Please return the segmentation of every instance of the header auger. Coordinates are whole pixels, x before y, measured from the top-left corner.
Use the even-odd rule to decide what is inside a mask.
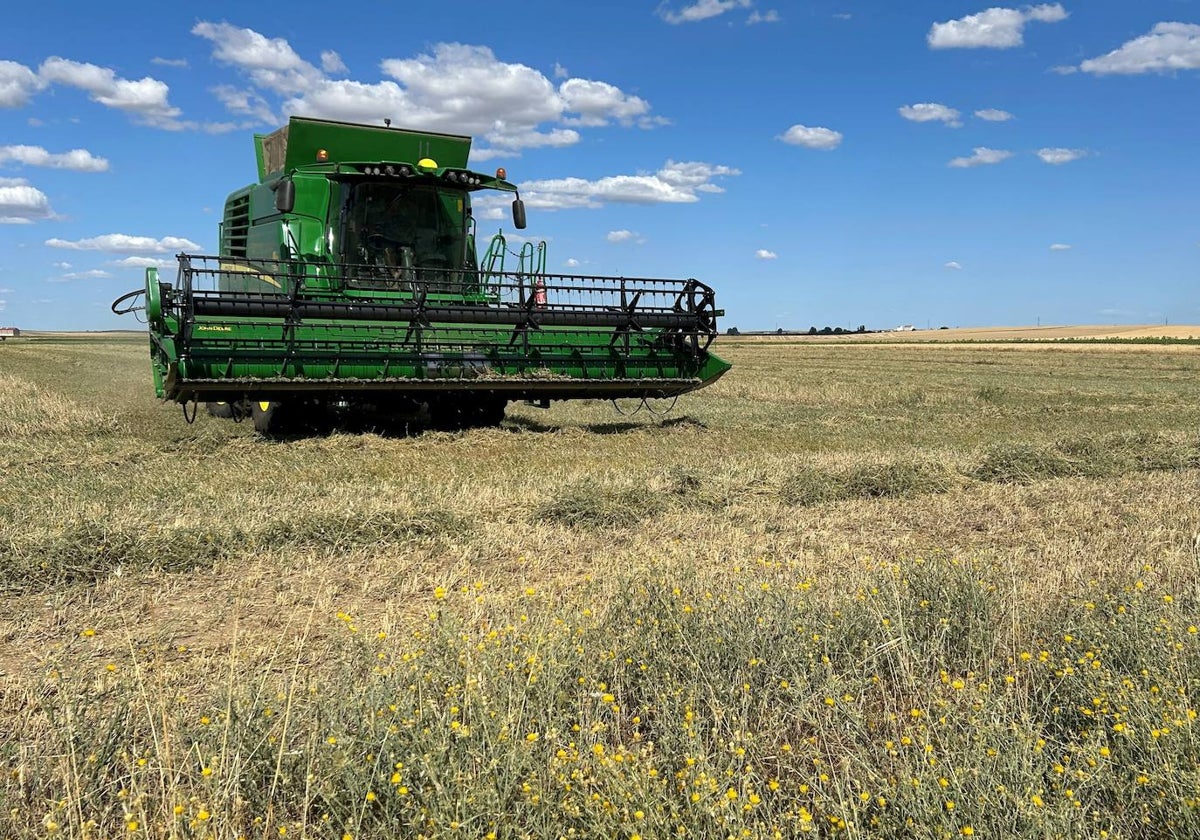
[[[262,433],[335,415],[403,416],[425,406],[434,423],[445,427],[498,424],[508,400],[523,399],[542,405],[561,399],[677,396],[716,381],[730,366],[707,350],[718,330],[714,291],[699,281],[547,274],[544,244],[524,243],[513,271],[505,268],[506,240],[498,233],[480,261],[477,256],[470,196],[482,189],[513,193],[514,226],[524,228],[524,206],[502,169],[493,177],[466,169],[470,138],[296,118],[277,133],[256,137],[260,182],[231,194],[226,203],[218,256],[180,255],[175,282],[164,282],[155,268],[147,269],[145,287],[113,303],[119,314],[134,310],[128,299],[143,294],[157,396],[183,404],[205,402],[211,414],[238,419],[249,416]]]

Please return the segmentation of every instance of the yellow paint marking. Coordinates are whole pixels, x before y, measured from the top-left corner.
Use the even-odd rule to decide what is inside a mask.
[[[281,284],[271,275],[260,273],[250,266],[232,263],[219,263],[219,270],[223,272],[244,273],[254,275],[256,278],[277,288],[282,288]]]

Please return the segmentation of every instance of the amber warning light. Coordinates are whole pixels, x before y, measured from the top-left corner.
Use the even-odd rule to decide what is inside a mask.
[[[501,180],[506,180],[507,174],[505,168],[501,167],[496,170],[496,177]]]
[[[324,162],[328,161],[329,156],[327,150],[323,149],[318,149],[316,153],[316,160],[319,162]]]

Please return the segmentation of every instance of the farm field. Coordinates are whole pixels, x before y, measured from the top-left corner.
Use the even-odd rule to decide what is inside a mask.
[[[1068,339],[1078,341],[1141,341],[1167,339],[1176,341],[1189,339],[1200,340],[1200,325],[1096,325],[1074,326],[1047,325],[1043,326],[1020,326],[1004,327],[915,329],[911,331],[891,331],[864,333],[844,333],[840,335],[809,336],[805,334],[789,335],[782,340],[798,340],[808,342],[903,342],[917,344],[956,342],[984,343],[989,342],[1030,342],[1027,346],[1038,347],[1044,342]],[[738,340],[781,340],[773,336],[740,336]]]
[[[549,412],[514,404],[500,429],[406,435],[344,434],[273,441],[201,413],[193,426],[153,398],[144,336],[37,336],[0,345],[0,764],[0,837],[795,837],[1167,837],[1200,835],[1200,353],[1198,345],[848,344],[721,338],[714,349],[736,367],[713,387],[682,398],[668,416],[616,414],[608,403],[555,404]]]

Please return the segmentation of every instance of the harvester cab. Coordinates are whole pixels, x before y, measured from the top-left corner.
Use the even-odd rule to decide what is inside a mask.
[[[234,192],[226,200],[217,256],[180,255],[176,282],[161,282],[156,269],[147,269],[145,288],[127,294],[112,305],[118,314],[144,308],[149,326],[152,371],[158,397],[184,404],[205,402],[211,414],[239,419],[248,415],[262,432],[348,413],[393,417],[423,408],[439,426],[498,424],[508,401],[677,396],[716,381],[730,366],[707,350],[717,331],[714,292],[700,281],[571,276],[546,274],[545,244],[526,241],[514,255],[502,233],[494,237],[480,260],[471,199],[482,191],[510,195],[514,228],[525,228],[525,207],[503,168],[490,175],[468,169],[470,137],[292,117],[287,127],[255,138],[259,182]]]

